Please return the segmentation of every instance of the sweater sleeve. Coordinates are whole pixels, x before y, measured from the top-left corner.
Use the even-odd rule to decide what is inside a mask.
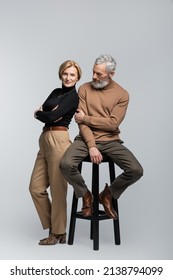
[[[65,95],[62,99],[60,103],[55,110],[47,111],[38,111],[36,114],[37,119],[44,123],[48,123],[57,122],[58,119],[60,119],[72,110],[78,107],[78,97],[77,93],[73,91],[73,92],[70,93]]]
[[[127,94],[122,97],[119,101],[114,107],[110,115],[105,116],[107,117],[97,116],[89,116],[89,115],[85,113],[85,115],[83,119],[83,124],[85,124],[93,128],[94,128],[105,131],[115,131],[123,120],[125,116],[127,108],[129,101],[129,96],[127,92],[126,91]]]
[[[79,124],[79,129],[81,137],[83,138],[86,143],[88,147],[88,148],[95,147],[96,145],[94,136],[92,130],[88,124],[86,123],[83,123]],[[88,113],[87,106],[85,98],[85,94],[80,91],[80,87],[79,90],[79,109],[82,109],[85,114],[87,115]]]

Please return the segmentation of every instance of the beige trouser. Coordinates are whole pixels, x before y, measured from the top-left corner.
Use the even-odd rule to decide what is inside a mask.
[[[67,187],[67,183],[60,171],[59,166],[60,161],[64,153],[71,143],[68,131],[49,131],[41,133],[39,140],[39,145],[40,149],[37,155],[33,171],[31,177],[29,189],[41,222],[44,229],[51,228],[53,233],[57,234],[61,234],[65,233],[66,229],[67,215],[66,203]],[[51,200],[50,201],[47,189],[50,185]]]

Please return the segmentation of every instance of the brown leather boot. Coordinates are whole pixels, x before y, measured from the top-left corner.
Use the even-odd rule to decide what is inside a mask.
[[[85,217],[91,216],[93,212],[93,208],[92,206],[93,200],[93,196],[89,190],[88,189],[83,198],[82,214]]]
[[[103,206],[106,213],[109,217],[116,220],[117,218],[118,220],[118,216],[116,212],[113,207],[112,202],[112,196],[110,190],[108,186],[108,185],[107,183],[104,189],[99,195],[99,201]]]

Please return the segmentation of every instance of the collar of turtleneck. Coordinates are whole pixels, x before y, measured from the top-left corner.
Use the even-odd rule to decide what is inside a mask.
[[[75,90],[75,85],[71,87],[65,87],[63,84],[62,86],[62,94],[67,93],[73,90],[74,88]]]

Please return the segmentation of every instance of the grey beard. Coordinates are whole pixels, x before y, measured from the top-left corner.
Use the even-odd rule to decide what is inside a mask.
[[[109,84],[109,81],[107,80],[103,81],[95,82],[93,81],[91,82],[92,86],[96,89],[101,89],[105,87]]]

